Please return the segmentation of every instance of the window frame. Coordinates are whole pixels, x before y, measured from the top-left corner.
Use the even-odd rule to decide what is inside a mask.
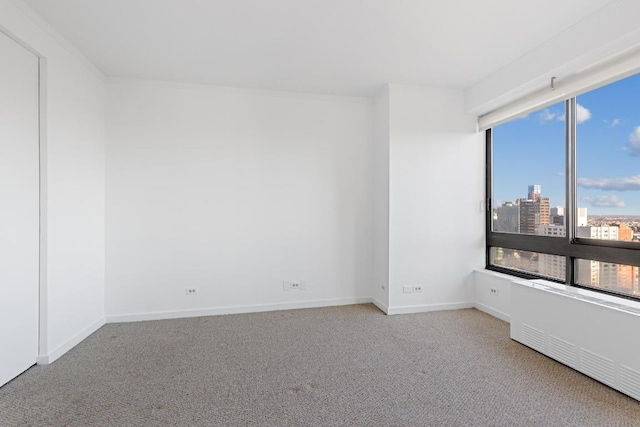
[[[492,227],[493,205],[493,126],[485,130],[485,169],[486,237],[486,269],[528,279],[541,279],[560,282],[568,285],[614,295],[634,300],[640,299],[640,295],[627,294],[605,289],[582,285],[576,282],[575,274],[576,270],[575,265],[578,259],[637,266],[640,259],[640,242],[632,242],[583,238],[577,238],[575,225],[577,208],[576,155],[576,119],[577,97],[573,96],[565,101],[565,151],[566,155],[565,162],[565,217],[566,237],[521,234],[493,231]],[[556,280],[540,275],[498,266],[491,264],[491,251],[492,247],[527,251],[553,255],[564,256],[566,260],[565,281]]]

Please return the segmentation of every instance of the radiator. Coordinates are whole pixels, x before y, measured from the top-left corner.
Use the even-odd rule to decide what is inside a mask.
[[[511,338],[637,400],[640,400],[640,303],[629,301],[592,292],[568,287],[539,280],[519,280],[511,283]]]

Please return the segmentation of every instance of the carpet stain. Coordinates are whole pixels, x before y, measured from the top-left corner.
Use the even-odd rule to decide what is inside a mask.
[[[293,386],[286,389],[285,388],[284,394],[288,396],[290,396],[302,393],[308,391],[316,389],[319,387],[319,384],[315,382],[307,382],[302,384]]]

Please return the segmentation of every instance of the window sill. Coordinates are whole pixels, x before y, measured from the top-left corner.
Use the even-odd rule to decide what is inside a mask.
[[[513,283],[557,294],[610,308],[616,310],[640,316],[640,303],[623,298],[571,286],[569,286],[541,279],[534,279],[530,280],[514,278]]]

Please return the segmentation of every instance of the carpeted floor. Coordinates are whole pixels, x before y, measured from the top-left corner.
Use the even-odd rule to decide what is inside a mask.
[[[371,305],[350,306],[106,325],[51,366],[36,366],[0,389],[0,426],[419,426],[640,426],[640,403],[509,339],[509,325],[474,309],[409,315],[386,316]]]

